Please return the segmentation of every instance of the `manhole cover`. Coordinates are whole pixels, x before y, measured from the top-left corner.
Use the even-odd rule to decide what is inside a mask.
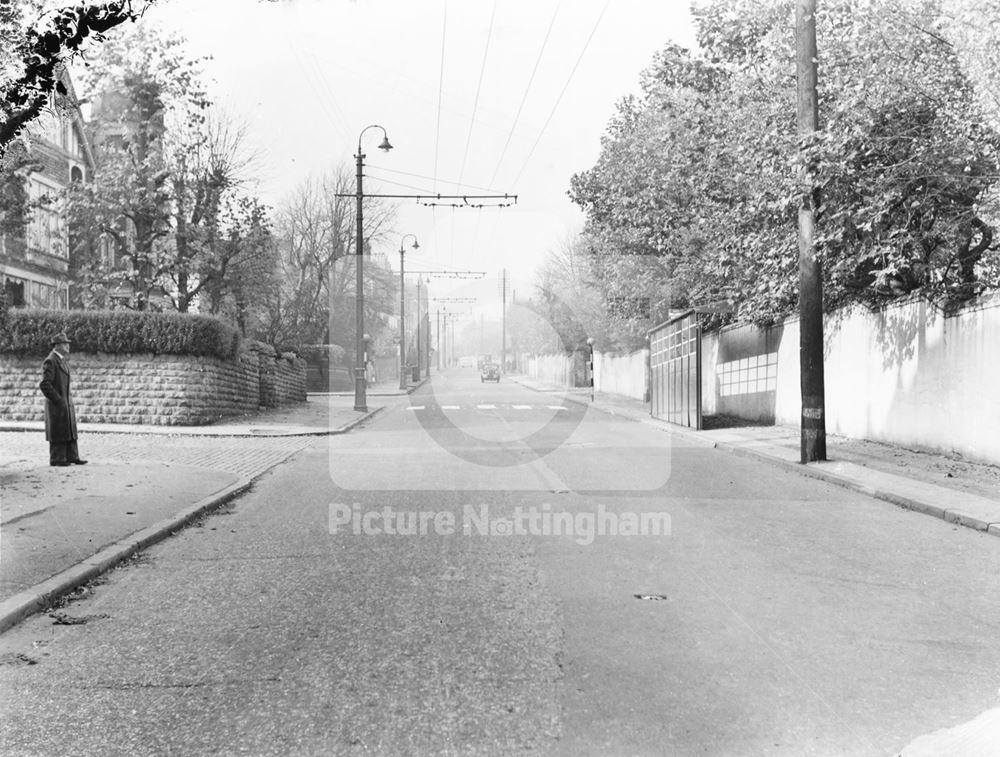
[[[642,600],[653,601],[660,601],[665,600],[669,597],[663,594],[644,594],[638,593],[633,595],[636,599]]]

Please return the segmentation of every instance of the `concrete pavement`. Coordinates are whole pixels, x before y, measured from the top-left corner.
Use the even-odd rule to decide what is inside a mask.
[[[321,436],[345,433],[383,409],[370,402],[368,412],[355,412],[352,396],[315,395],[301,405],[271,410],[202,427],[185,427],[82,423],[79,427],[81,454],[90,461],[87,466],[49,467],[42,423],[15,422],[0,424],[0,633],[117,564],[250,488],[254,480]]]
[[[959,458],[907,449],[827,434],[828,461],[803,465],[800,461],[800,434],[797,428],[781,426],[747,426],[696,431],[652,418],[647,403],[615,395],[593,394],[590,389],[558,387],[514,374],[510,379],[539,392],[556,393],[570,401],[604,412],[651,425],[694,442],[741,455],[757,458],[802,474],[843,486],[908,509],[931,515],[953,523],[1000,536],[1000,467],[967,461]]]

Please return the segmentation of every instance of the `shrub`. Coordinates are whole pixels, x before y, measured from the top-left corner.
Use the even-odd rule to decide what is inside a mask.
[[[122,310],[96,311],[29,309],[13,309],[8,312],[6,328],[0,329],[0,353],[24,355],[46,355],[50,348],[50,339],[53,334],[64,331],[72,341],[73,350],[82,352],[124,354],[146,353],[212,356],[224,359],[233,359],[239,350],[240,338],[236,329],[215,317],[191,314],[142,312]]]
[[[343,362],[347,351],[341,346],[334,344],[324,344],[322,345],[307,345],[301,348],[299,355],[309,363],[315,364],[328,362],[331,365],[338,365]]]

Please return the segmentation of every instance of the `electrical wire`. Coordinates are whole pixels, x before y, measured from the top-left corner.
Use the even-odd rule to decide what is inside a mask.
[[[334,93],[333,89],[322,70],[316,57],[311,51],[305,51],[306,58],[311,61],[317,75],[327,94],[326,99],[336,115],[344,126],[344,129],[338,129],[341,133],[345,135],[345,140],[351,137],[346,133],[349,127],[349,121],[344,113],[338,104],[338,98]]]
[[[311,86],[316,87],[313,77],[293,44],[291,39],[286,33],[285,41],[296,62],[303,74],[304,78],[308,79]],[[320,106],[329,120],[332,127],[343,136],[345,141],[349,138],[344,132],[342,127],[327,106],[325,98],[318,98]]]
[[[483,56],[472,113],[459,175],[459,181],[456,186],[460,186],[462,178],[464,178],[464,172],[471,141],[482,86],[494,25],[497,4],[496,0],[494,0]]]
[[[433,181],[433,177],[389,168],[369,163],[364,164],[369,168],[381,171],[430,180]],[[459,181],[455,182],[441,180],[445,183],[450,183],[457,187],[463,187],[494,193],[502,193],[495,189],[488,187],[483,187]]]
[[[437,120],[435,132],[434,175],[434,183],[433,185],[436,192],[438,158],[439,153],[440,137],[441,111],[443,96],[443,82],[445,66],[445,58],[447,27],[447,0],[445,0],[442,26],[441,51],[439,77],[439,90],[437,114]]]
[[[389,180],[379,176],[365,173],[364,176],[388,184],[414,190],[423,195],[430,197],[434,197],[437,193],[433,191],[429,191],[422,187],[419,187]]]
[[[492,176],[488,183],[493,184],[495,180],[506,153],[520,117],[523,107],[531,88],[534,78],[548,42],[553,27],[559,12],[561,5],[561,0],[556,7],[540,49],[516,114],[506,141]]]
[[[513,183],[515,186],[529,163],[534,152],[543,136],[575,74],[599,26],[610,3],[610,0],[606,1],[568,77],[539,133]]]

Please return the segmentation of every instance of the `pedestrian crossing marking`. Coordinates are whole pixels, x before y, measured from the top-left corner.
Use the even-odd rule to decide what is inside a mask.
[[[522,404],[503,405],[500,409],[508,408],[514,410],[523,410],[542,409],[542,406],[537,406]],[[479,410],[497,410],[499,405],[493,404],[478,404],[474,407]],[[463,409],[462,405],[439,405],[437,409],[454,411]],[[565,411],[569,409],[565,406],[557,405],[546,405],[545,408],[555,411]],[[410,411],[422,411],[428,408],[424,405],[412,405],[405,408]],[[469,410],[469,405],[464,407]]]

